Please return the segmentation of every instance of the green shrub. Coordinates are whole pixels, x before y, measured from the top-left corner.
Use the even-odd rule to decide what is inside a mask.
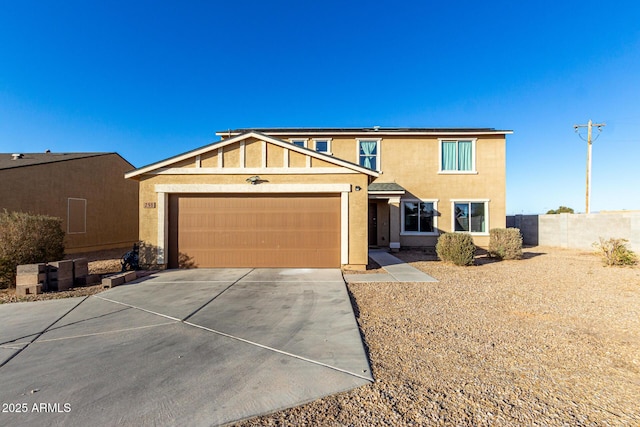
[[[548,209],[547,214],[555,214],[568,213],[572,214],[574,213],[574,209],[564,206],[560,206],[558,209],[554,210],[549,210]]]
[[[474,262],[476,247],[470,234],[464,233],[445,233],[440,236],[436,245],[436,252],[439,258],[443,261],[453,263],[460,266],[472,265]]]
[[[490,257],[507,260],[522,259],[522,246],[523,240],[519,228],[497,228],[490,230],[490,239],[488,253]]]
[[[0,288],[13,286],[15,282],[15,274],[17,265],[47,262],[62,259],[64,255],[64,233],[61,219],[42,215],[35,215],[18,212],[8,212],[4,210],[0,215]]]
[[[633,265],[637,263],[638,259],[635,253],[626,247],[627,239],[617,238],[611,238],[606,240],[601,237],[598,242],[593,243],[593,245],[601,256],[605,265],[610,266],[616,266]]]

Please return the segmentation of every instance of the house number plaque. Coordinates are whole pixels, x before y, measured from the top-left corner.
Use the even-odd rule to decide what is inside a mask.
[[[156,202],[144,202],[144,208],[155,209],[156,207]]]

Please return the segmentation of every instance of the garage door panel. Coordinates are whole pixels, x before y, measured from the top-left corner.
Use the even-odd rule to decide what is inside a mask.
[[[227,251],[195,251],[191,253],[184,254],[193,262],[193,266],[201,268],[208,267],[256,267],[273,268],[275,263],[279,263],[280,257],[285,257],[288,261],[282,265],[275,265],[281,267],[304,268],[327,268],[326,264],[323,260],[333,255],[331,250],[325,251],[319,250],[312,253],[307,253],[296,250],[284,250],[279,253],[279,257],[274,259],[272,250],[257,250],[250,253],[238,250],[229,250]]]
[[[340,195],[309,196],[305,195],[255,196],[208,196],[180,195],[171,206],[179,211],[170,216],[174,222],[171,226],[177,228],[173,234],[177,236],[177,245],[171,245],[174,250],[188,257],[197,267],[338,267],[340,263]]]

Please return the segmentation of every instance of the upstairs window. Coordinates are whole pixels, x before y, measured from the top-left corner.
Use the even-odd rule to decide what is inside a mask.
[[[326,154],[331,154],[331,139],[314,139],[315,151],[320,152]]]
[[[450,172],[475,173],[475,140],[441,140],[441,153],[440,172]]]
[[[358,144],[359,165],[372,170],[380,171],[380,164],[379,149],[380,141],[379,139],[373,140],[366,140],[357,140]]]
[[[307,140],[305,139],[294,139],[290,141],[292,142],[292,144],[302,148],[306,148]]]

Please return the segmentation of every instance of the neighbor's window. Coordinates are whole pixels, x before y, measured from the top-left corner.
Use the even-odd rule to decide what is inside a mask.
[[[454,202],[454,231],[477,233],[486,233],[488,228],[487,225],[487,202]]]
[[[475,149],[475,140],[441,140],[441,171],[450,171],[473,172],[475,169],[474,153]]]
[[[359,165],[369,169],[376,170],[380,170],[379,155],[379,148],[380,140],[358,140],[359,160]]]
[[[436,215],[435,202],[413,201],[402,201],[402,233],[436,233]]]
[[[331,150],[330,147],[331,143],[331,139],[314,139],[315,145],[315,151],[320,152],[327,154],[329,154]]]

